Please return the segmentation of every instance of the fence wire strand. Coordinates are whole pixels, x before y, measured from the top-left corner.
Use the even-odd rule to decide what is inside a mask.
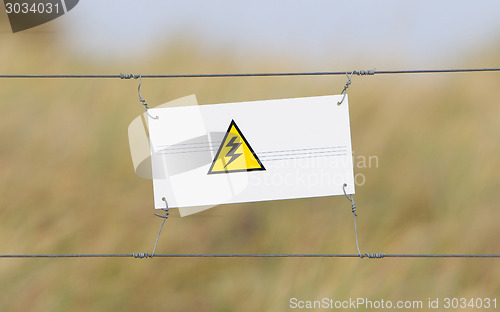
[[[358,254],[155,254],[153,258],[360,258]],[[0,255],[0,258],[6,259],[21,258],[152,258],[150,254],[140,254],[135,253],[131,254],[35,254],[13,255]],[[500,258],[500,254],[384,254],[384,258]]]
[[[500,71],[500,68],[469,68],[467,69],[427,69],[405,70],[373,70],[347,71],[332,71],[310,72],[290,72],[258,73],[231,73],[209,74],[151,74],[147,75],[141,74],[141,78],[212,78],[235,77],[268,77],[291,76],[327,76],[344,75],[348,72],[357,75],[370,75],[393,74],[425,74],[448,73],[484,72],[495,72]],[[111,74],[103,75],[95,74],[91,75],[79,74],[30,74],[26,75],[22,74],[1,74],[0,78],[58,78],[67,79],[71,78],[88,79],[106,78],[123,79],[137,79],[140,75],[128,74]]]

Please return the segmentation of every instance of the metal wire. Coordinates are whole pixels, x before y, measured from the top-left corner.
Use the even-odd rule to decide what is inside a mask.
[[[298,72],[266,73],[237,73],[207,74],[168,74],[146,75],[140,75],[144,78],[209,78],[232,77],[262,77],[285,76],[322,76],[345,75],[346,72],[351,72],[355,75],[369,75],[392,74],[420,74],[443,73],[455,73],[478,72],[493,72],[500,71],[500,68],[470,68],[468,69],[428,69],[406,70],[374,70],[346,71],[334,71],[312,72]],[[65,74],[61,75],[51,75],[47,74],[43,75],[13,75],[1,74],[0,78],[82,78],[80,79],[88,78],[92,79],[99,78],[130,79],[138,77],[138,75],[130,74],[98,75],[69,75]]]
[[[153,251],[151,255],[151,258],[154,257],[157,246],[161,232],[165,223],[165,222],[168,218],[169,214],[169,210],[168,203],[165,197],[164,197],[161,199],[165,202],[166,208],[162,210],[166,211],[165,212],[165,215],[163,216],[160,215],[155,213],[155,215],[161,218],[163,218],[163,222],[162,223],[159,231],[157,236]]]
[[[36,254],[0,255],[0,258],[6,259],[27,258],[150,258],[154,257],[169,258],[360,258],[359,248],[357,254],[154,254],[156,247],[156,243],[153,254],[144,253],[122,254]],[[19,78],[56,78],[67,79],[71,78],[84,79],[110,78],[115,79],[160,78],[212,78],[235,77],[268,77],[291,76],[324,76],[345,75],[347,71],[326,71],[322,72],[294,72],[272,73],[249,73],[217,74],[181,74],[137,75],[132,74],[104,75],[72,75],[68,74],[62,75],[12,75],[0,74],[0,79]],[[459,73],[476,72],[495,72],[500,71],[500,68],[472,68],[468,69],[432,69],[402,70],[368,70],[352,71],[352,75],[409,74]],[[365,256],[372,259],[391,258],[500,258],[500,254],[365,254]]]
[[[358,252],[358,256],[362,259],[366,257],[372,259],[381,259],[385,257],[385,253],[361,253],[360,251],[358,239],[357,227],[356,218],[357,216],[355,202],[352,193],[350,197],[349,197],[346,192],[345,188],[348,186],[345,182],[343,185],[343,191],[345,196],[351,203],[351,210],[353,214],[354,226],[355,237],[356,247]]]
[[[351,203],[351,208],[353,215],[354,223],[355,239],[357,251],[360,258],[363,258],[363,254],[362,256],[360,250],[359,246],[357,229],[356,218],[357,216],[355,203],[352,193],[350,197],[349,197],[346,192],[345,187],[347,187],[347,185],[345,182],[343,185],[343,191],[345,196]]]
[[[157,119],[159,118],[158,116],[154,117],[149,113],[149,109],[150,109],[146,101],[142,96],[141,93],[142,79],[142,75],[139,75],[138,78],[139,78],[138,93],[140,103],[145,107],[145,110],[148,116],[153,119]],[[137,76],[135,76],[132,74],[121,74],[122,79],[128,79],[132,78],[137,79]]]
[[[354,73],[354,71],[349,75],[347,72],[346,75],[348,79],[345,86],[344,87],[340,95],[343,95],[342,99],[336,104],[340,106],[343,102],[347,94],[346,91],[348,89],[352,82],[351,81],[352,77]]]
[[[155,254],[154,257],[171,258],[359,258],[359,254]],[[135,254],[40,254],[8,255],[0,255],[0,258],[82,258],[146,258],[151,256],[145,253],[143,254],[133,253]],[[500,258],[500,254],[385,254],[383,258]]]

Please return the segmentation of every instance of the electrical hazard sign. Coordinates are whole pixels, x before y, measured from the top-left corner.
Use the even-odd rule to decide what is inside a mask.
[[[232,120],[228,129],[224,137],[208,172],[208,174],[230,173],[235,172],[243,172],[261,170],[265,170],[263,165],[242,133],[236,124],[234,120]]]
[[[155,209],[180,208],[204,207],[213,205],[338,195],[354,194],[355,190],[348,103],[348,96],[338,95],[232,103],[155,108],[148,110],[148,124]],[[336,104],[344,98],[342,105]]]

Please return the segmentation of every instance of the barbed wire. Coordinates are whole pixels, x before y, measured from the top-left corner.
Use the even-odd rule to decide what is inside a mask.
[[[467,69],[426,69],[404,70],[377,70],[373,69],[369,70],[349,71],[332,71],[310,72],[284,72],[262,73],[232,73],[210,74],[143,74],[139,75],[131,74],[112,74],[104,75],[94,74],[90,75],[82,74],[43,74],[39,75],[35,74],[16,74],[12,75],[6,74],[1,74],[0,77],[4,79],[11,78],[60,78],[67,79],[71,78],[88,79],[109,78],[114,79],[138,79],[139,77],[146,78],[213,78],[236,77],[268,77],[291,76],[327,76],[344,75],[347,73],[352,73],[355,75],[370,75],[393,74],[425,74],[448,73],[486,72],[495,72],[500,71],[500,68],[469,68]]]

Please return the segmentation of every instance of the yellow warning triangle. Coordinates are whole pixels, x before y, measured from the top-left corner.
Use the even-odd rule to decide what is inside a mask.
[[[220,146],[209,170],[208,174],[228,173],[235,172],[243,172],[261,170],[266,170],[234,121],[232,120],[228,129]]]

